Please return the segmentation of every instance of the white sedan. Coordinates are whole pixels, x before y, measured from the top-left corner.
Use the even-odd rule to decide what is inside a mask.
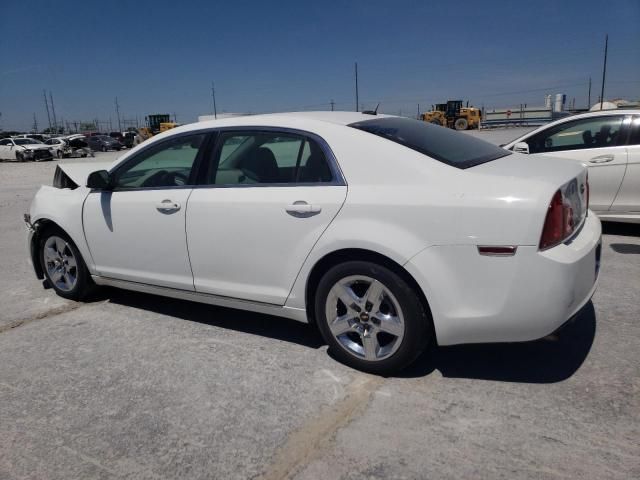
[[[343,112],[314,112],[233,118],[187,125],[159,135],[128,152],[112,164],[83,163],[58,165],[53,186],[42,186],[25,217],[29,231],[28,247],[37,276],[44,279],[63,297],[79,301],[95,283],[286,317],[316,324],[335,356],[352,367],[384,375],[405,367],[430,345],[533,340],[553,332],[585,306],[595,290],[600,258],[601,229],[599,219],[588,210],[587,170],[581,165],[513,153],[457,132],[406,118]]]
[[[590,206],[601,219],[621,222],[640,223],[640,110],[605,110],[570,116],[543,126],[507,144],[504,148],[538,157],[552,156],[570,162],[583,163],[588,166],[590,188]]]
[[[6,160],[22,162],[23,161],[34,161],[51,160],[53,157],[50,147],[37,140],[30,138],[5,138],[0,140],[0,160]]]
[[[44,142],[47,145],[49,145],[52,152],[58,159],[61,159],[68,156],[72,153],[72,150],[65,138],[57,137],[49,139]]]

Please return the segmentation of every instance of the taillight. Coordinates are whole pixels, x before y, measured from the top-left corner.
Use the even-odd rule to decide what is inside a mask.
[[[566,202],[561,190],[558,190],[554,195],[549,205],[540,241],[539,249],[544,250],[556,246],[570,236],[573,232],[575,227],[574,212],[572,207],[569,202]]]

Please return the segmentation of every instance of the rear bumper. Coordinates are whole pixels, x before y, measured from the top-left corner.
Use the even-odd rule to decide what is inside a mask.
[[[405,266],[423,289],[431,307],[438,343],[444,345],[471,343],[528,341],[543,337],[553,332],[574,315],[589,301],[597,286],[601,244],[601,224],[591,211],[580,232],[571,241],[542,252],[535,246],[520,246],[513,257],[494,257],[480,256],[474,245],[442,246],[430,247],[411,259]]]

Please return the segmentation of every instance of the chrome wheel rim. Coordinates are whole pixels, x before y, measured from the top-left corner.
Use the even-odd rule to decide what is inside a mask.
[[[77,261],[70,246],[67,241],[57,236],[51,236],[45,241],[43,256],[45,267],[49,278],[56,288],[62,291],[68,292],[74,289],[77,283]]]
[[[326,300],[325,311],[329,329],[340,346],[350,354],[360,359],[374,362],[386,359],[395,353],[401,344],[405,331],[405,321],[399,302],[386,286],[376,279],[361,275],[347,276],[337,282],[330,290]]]

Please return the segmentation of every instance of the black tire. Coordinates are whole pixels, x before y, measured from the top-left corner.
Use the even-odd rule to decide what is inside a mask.
[[[402,277],[390,269],[369,261],[349,261],[333,267],[323,276],[318,285],[315,297],[315,317],[317,325],[333,356],[344,364],[359,370],[380,375],[391,375],[400,371],[411,363],[428,347],[434,343],[431,315],[423,305],[417,293]],[[372,361],[367,360],[349,351],[331,332],[326,312],[331,289],[340,281],[353,276],[369,277],[381,283],[393,296],[399,305],[404,321],[404,334],[397,349],[388,357]],[[374,322],[372,312],[370,321]]]
[[[16,161],[19,162],[25,162],[23,154],[20,152],[16,152]]]
[[[466,130],[468,127],[468,120],[465,118],[463,118],[462,117],[455,120],[454,127],[457,130]]]
[[[107,150],[108,150],[106,146],[102,146],[101,149],[102,152],[107,152]]]
[[[56,155],[58,159],[62,159],[63,157],[63,152],[61,150],[57,150]]]
[[[432,124],[442,126],[441,122],[439,120],[433,119],[429,122]]]
[[[81,300],[87,296],[93,290],[94,284],[84,261],[78,249],[68,235],[62,229],[55,227],[48,227],[39,235],[38,249],[39,259],[41,263],[42,270],[48,283],[56,292],[61,297],[77,301]],[[51,277],[45,261],[45,245],[48,239],[55,236],[61,238],[66,242],[66,245],[73,255],[76,261],[76,269],[75,267],[76,281],[75,286],[69,290],[61,289]]]

